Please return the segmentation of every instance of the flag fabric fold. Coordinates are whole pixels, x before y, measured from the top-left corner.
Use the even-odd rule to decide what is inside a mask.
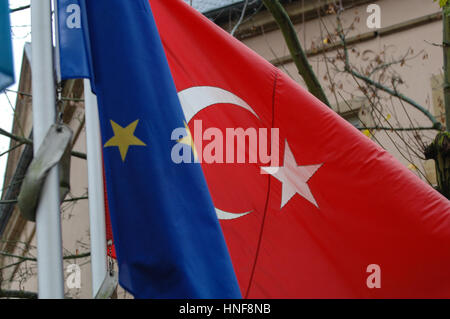
[[[14,83],[14,70],[12,48],[9,9],[8,0],[0,0],[0,45],[2,49],[0,51],[0,92],[6,88]]]

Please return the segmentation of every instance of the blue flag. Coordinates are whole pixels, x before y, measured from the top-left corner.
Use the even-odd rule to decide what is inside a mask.
[[[58,0],[57,5],[58,10],[57,21],[58,29],[59,65],[61,77],[62,80],[74,78],[90,78],[90,63],[88,45],[89,42],[87,28],[84,11],[84,1],[74,0]]]
[[[176,163],[172,157],[172,150],[177,143],[173,138],[173,132],[182,132],[180,138],[187,135],[184,116],[148,0],[97,0],[79,2],[85,7],[89,33],[93,80],[99,104],[107,195],[119,268],[119,279],[122,286],[138,298],[240,298],[241,294],[230,258],[201,167],[198,163]],[[71,59],[70,55],[61,58]]]
[[[9,10],[8,0],[0,0],[0,62],[0,92],[4,89],[14,83],[14,71],[12,50],[11,35],[10,27]]]

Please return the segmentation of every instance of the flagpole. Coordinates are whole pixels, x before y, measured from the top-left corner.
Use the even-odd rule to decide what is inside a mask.
[[[51,0],[31,0],[32,60],[33,126],[34,154],[36,154],[49,128],[55,121],[55,87],[53,63],[53,54],[51,18]],[[59,179],[58,168],[56,165],[49,173],[42,190],[36,216],[38,270],[39,298],[44,299],[58,299],[64,297],[61,227],[59,189]]]
[[[92,93],[89,79],[84,79],[84,86],[85,111],[86,125],[87,154],[88,170],[88,186],[89,204],[90,226],[91,248],[92,289],[93,298],[96,296],[103,282],[107,277],[107,257],[105,214],[104,190],[103,179],[103,166],[101,148],[102,150],[97,100],[96,96]]]

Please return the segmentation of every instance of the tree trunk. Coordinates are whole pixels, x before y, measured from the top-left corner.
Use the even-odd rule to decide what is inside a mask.
[[[450,120],[450,4],[448,1],[443,8],[443,36],[444,70],[444,96],[446,119],[446,132],[438,133],[433,143],[425,149],[425,157],[428,159],[434,159],[436,168],[437,186],[438,191],[450,200]]]
[[[304,80],[310,92],[325,104],[330,107],[330,104],[325,94],[321,85],[311,67],[308,61],[305,53],[299,41],[295,30],[288,14],[278,0],[262,0],[265,6],[271,14],[280,28],[292,58],[300,74]]]
[[[436,137],[434,142],[426,148],[425,153],[425,157],[428,159],[434,159],[436,168],[436,174],[438,186],[437,190],[443,195],[450,200],[450,132],[440,132]]]
[[[444,95],[446,119],[446,131],[449,132],[450,130],[450,2],[447,2],[443,8],[443,42],[444,64]]]

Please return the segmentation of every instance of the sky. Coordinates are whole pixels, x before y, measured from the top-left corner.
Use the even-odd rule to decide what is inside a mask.
[[[10,15],[12,28],[13,50],[15,70],[15,75],[16,83],[8,88],[11,90],[17,90],[17,84],[20,74],[20,68],[22,60],[23,50],[24,44],[31,41],[31,22],[30,9],[14,12]],[[13,118],[13,108],[15,105],[16,93],[0,93],[0,127],[7,131],[11,130]],[[0,157],[0,189],[3,189],[3,179],[5,167],[6,165],[7,155],[5,155]],[[0,135],[0,154],[8,150],[9,148],[10,139]],[[30,4],[30,0],[9,0],[10,9],[23,6]]]

